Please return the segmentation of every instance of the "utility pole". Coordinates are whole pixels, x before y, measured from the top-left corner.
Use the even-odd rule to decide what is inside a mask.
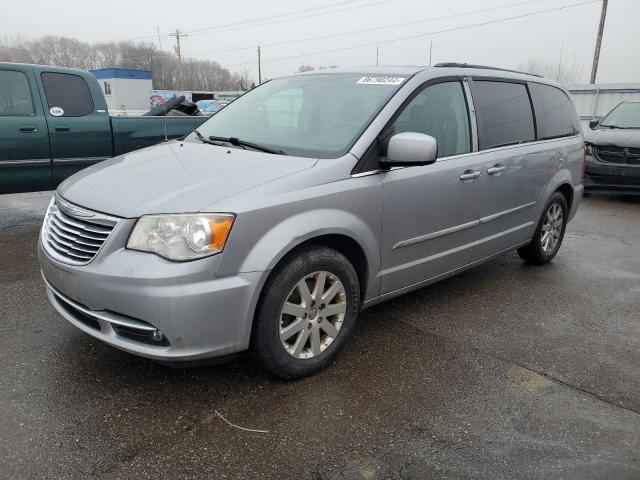
[[[600,20],[597,38],[595,49],[590,82],[592,84],[594,84],[596,80],[598,66],[601,47],[602,39],[603,35],[608,4],[608,0],[601,0],[603,1]]]
[[[179,72],[179,90],[184,91],[184,75],[182,59],[181,50],[180,38],[188,36],[188,34],[181,33],[178,28],[175,33],[168,34],[172,36],[176,37],[176,52],[178,60]]]
[[[434,41],[430,40],[429,57],[429,66],[433,65],[432,64],[432,58],[433,42]]]
[[[376,66],[380,65],[379,64],[379,45],[376,45]]]
[[[260,46],[257,47],[258,65],[258,85],[260,85],[262,76],[261,73],[261,51]]]

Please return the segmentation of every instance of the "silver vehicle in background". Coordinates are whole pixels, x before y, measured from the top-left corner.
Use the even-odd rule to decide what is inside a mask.
[[[190,362],[251,349],[270,372],[286,379],[309,375],[326,366],[344,346],[361,309],[448,277],[515,248],[525,261],[536,264],[548,263],[558,252],[567,224],[579,206],[583,190],[584,146],[579,121],[566,91],[556,83],[523,73],[463,64],[445,64],[431,68],[375,67],[304,74],[271,80],[230,103],[186,138],[133,152],[88,168],[60,184],[47,213],[40,237],[39,258],[49,298],[60,314],[82,331],[122,350],[164,362]]]

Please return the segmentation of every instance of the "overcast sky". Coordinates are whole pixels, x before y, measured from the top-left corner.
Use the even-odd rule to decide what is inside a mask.
[[[584,81],[588,81],[601,7],[600,1],[551,12],[449,32],[428,34],[457,27],[474,25],[585,2],[589,0],[402,0],[272,0],[266,1],[248,0],[227,2],[200,0],[110,0],[103,2],[84,0],[24,0],[20,2],[3,2],[3,22],[2,33],[9,36],[18,35],[34,38],[48,34],[69,36],[90,42],[131,39],[144,36],[157,43],[156,26],[161,31],[163,49],[171,50],[174,39],[166,35],[177,28],[192,34],[183,41],[183,55],[214,60],[236,72],[248,67],[256,75],[256,45],[262,45],[263,77],[272,77],[293,72],[302,64],[351,66],[375,64],[378,43],[380,64],[428,64],[429,44],[433,40],[433,62],[456,61],[517,68],[531,59],[556,64],[561,60],[569,67],[576,63],[583,72]],[[640,60],[638,50],[640,43],[640,0],[610,0],[597,82],[640,82]],[[424,22],[363,32],[358,31],[417,21]],[[320,36],[324,38],[277,45],[271,44]],[[307,9],[313,10],[287,17],[274,16]],[[237,23],[266,17],[271,17],[250,25]],[[421,37],[388,42],[396,38],[423,35]],[[325,50],[334,51],[285,59]],[[494,8],[486,12],[467,13]],[[332,8],[317,9],[328,5]]]

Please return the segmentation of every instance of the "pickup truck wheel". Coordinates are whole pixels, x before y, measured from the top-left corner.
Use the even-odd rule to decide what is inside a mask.
[[[551,198],[546,206],[530,244],[520,248],[517,251],[520,257],[528,263],[540,265],[547,263],[553,259],[557,253],[562,243],[564,236],[568,218],[568,210],[565,197],[560,192],[556,192]]]
[[[272,274],[264,288],[255,319],[252,340],[252,347],[262,365],[273,375],[286,379],[292,379],[310,375],[322,369],[331,362],[342,348],[355,322],[359,308],[360,292],[358,277],[353,267],[343,255],[332,249],[321,246],[311,246],[297,251],[283,262]]]

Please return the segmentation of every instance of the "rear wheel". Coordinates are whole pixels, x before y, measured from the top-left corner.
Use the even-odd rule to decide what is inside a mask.
[[[260,361],[269,372],[282,378],[289,379],[310,375],[324,368],[342,348],[355,320],[359,309],[360,293],[357,275],[353,267],[343,255],[332,249],[320,246],[311,246],[300,250],[289,257],[275,270],[265,286],[255,319],[252,346]]]
[[[528,263],[537,264],[542,264],[547,263],[553,259],[557,253],[560,247],[564,237],[568,216],[568,211],[566,199],[560,192],[556,192],[549,201],[540,220],[537,228],[532,239],[531,243],[517,250],[520,257]]]

